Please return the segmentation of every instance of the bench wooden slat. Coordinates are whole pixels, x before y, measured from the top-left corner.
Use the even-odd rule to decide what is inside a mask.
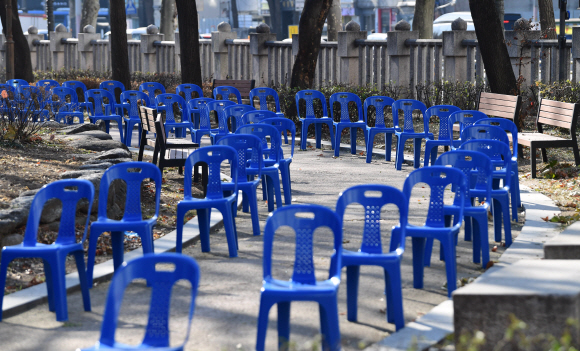
[[[251,90],[255,87],[255,80],[233,80],[213,79],[212,90],[218,87],[225,86],[231,86],[238,89],[242,98],[249,98],[249,94]]]
[[[563,109],[559,108],[548,105],[544,105],[542,106],[541,107],[541,111],[543,111],[555,113],[561,115],[566,115],[572,118],[574,110]]]
[[[503,111],[494,110],[486,108],[480,108],[479,111],[484,113],[490,117],[496,117],[505,118],[513,120],[514,119],[514,115],[513,111],[509,112]]]
[[[539,113],[539,118],[544,118],[549,120],[553,120],[563,122],[570,124],[572,123],[573,116],[565,115],[544,111],[542,108]],[[569,127],[570,126],[566,127],[569,128]]]
[[[565,122],[552,119],[549,119],[540,117],[538,120],[538,123],[555,126],[568,129],[570,128],[570,122]]]
[[[514,106],[517,104],[518,100],[518,96],[516,95],[511,95],[499,94],[487,92],[482,92],[480,95],[480,100],[483,99],[488,98],[496,100],[502,100],[508,102],[513,102]]]
[[[541,101],[541,109],[543,105],[544,106],[550,106],[562,109],[567,110],[573,111],[575,107],[574,105],[576,104],[572,103],[567,103],[558,101],[543,99]]]
[[[517,104],[517,101],[505,100],[495,98],[487,97],[481,97],[479,102],[480,106],[483,105],[485,106],[490,105],[504,107],[507,109],[509,109],[513,110]]]

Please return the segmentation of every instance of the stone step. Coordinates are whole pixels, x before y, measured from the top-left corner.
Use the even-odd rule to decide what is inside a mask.
[[[580,259],[580,222],[576,222],[572,224],[561,233],[557,235],[551,240],[544,244],[544,259]]]

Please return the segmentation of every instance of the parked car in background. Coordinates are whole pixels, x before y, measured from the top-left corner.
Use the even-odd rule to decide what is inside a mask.
[[[472,18],[470,12],[452,12],[443,15],[434,20],[433,25],[433,39],[441,39],[443,31],[451,31],[451,26],[452,22],[459,18],[463,19],[467,24],[467,31],[475,31]]]

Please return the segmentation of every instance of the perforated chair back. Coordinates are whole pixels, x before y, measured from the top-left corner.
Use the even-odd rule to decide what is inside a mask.
[[[392,103],[393,118],[394,128],[398,129],[402,129],[403,132],[411,133],[415,133],[413,122],[413,112],[417,110],[421,112],[424,122],[424,131],[425,133],[429,132],[428,120],[425,119],[425,114],[427,109],[425,105],[421,102],[417,100],[409,99],[402,99],[396,101]],[[403,123],[401,124],[400,116],[399,111],[403,111]]]
[[[188,111],[187,106],[185,101],[180,95],[167,93],[158,95],[155,99],[156,99],[157,105],[157,109],[158,113],[165,111],[165,123],[172,123],[176,122],[175,118],[174,109],[174,104],[177,103],[181,111],[182,117],[182,122],[188,121]]]
[[[156,95],[165,94],[166,90],[164,86],[160,83],[156,82],[144,82],[146,83],[142,83],[139,87],[139,91],[147,94],[150,102],[155,103],[156,101],[155,99]],[[151,106],[149,107],[153,107],[155,106]]]
[[[191,183],[193,178],[192,173],[193,167],[198,163],[205,163],[208,167],[208,181],[206,195],[206,199],[219,199],[224,198],[221,182],[222,182],[221,173],[221,163],[226,160],[230,162],[232,181],[235,184],[233,194],[237,194],[238,164],[238,160],[237,151],[232,147],[224,145],[213,145],[197,149],[189,155],[186,161],[184,169],[184,199],[192,199]]]
[[[128,103],[129,105],[127,109],[129,118],[139,118],[139,102],[141,102],[141,106],[150,107],[150,101],[148,95],[143,92],[132,90],[128,90],[121,93],[120,99],[122,103]]]
[[[25,80],[21,79],[12,79],[5,82],[15,88],[17,88],[20,86],[25,86],[30,84]]]
[[[455,123],[459,122],[459,131],[461,132],[464,128],[472,125],[476,123],[477,121],[489,117],[482,112],[474,110],[461,110],[463,111],[458,111],[451,114],[448,119],[448,130],[452,131]]]
[[[190,113],[196,112],[199,113],[199,130],[208,130],[211,128],[209,110],[207,104],[215,100],[211,98],[198,98],[187,101],[187,105]]]
[[[37,81],[36,86],[40,88],[44,88],[46,92],[54,88],[59,87],[60,87],[60,85],[56,80],[46,79],[45,80],[41,80]]]
[[[436,105],[436,106],[429,107],[425,113],[425,117],[428,122],[432,116],[437,116],[439,119],[439,129],[438,140],[453,140],[453,131],[449,129],[449,116],[453,113],[462,110],[456,106],[450,105]]]
[[[224,111],[225,107],[236,105],[236,103],[232,101],[228,100],[214,100],[207,103],[207,108],[209,115],[213,110],[217,114],[218,124],[218,132],[221,134],[225,134],[229,132],[227,125],[227,117]]]
[[[119,103],[121,101],[116,99],[119,97],[122,92],[126,90],[124,84],[118,81],[110,80],[109,81],[105,81],[101,83],[100,82],[99,88],[107,91],[113,96],[115,100],[114,101],[115,103]]]
[[[78,97],[76,93],[73,89],[64,87],[56,87],[52,89],[52,102],[54,103],[58,103],[63,104],[68,102],[71,103],[78,103]],[[58,96],[58,100],[54,101],[54,96]]]
[[[291,120],[286,118],[280,117],[274,117],[265,119],[260,122],[262,124],[268,124],[273,126],[277,128],[281,133],[286,133],[284,132],[290,131],[291,135],[291,157],[293,157],[294,151],[296,131],[296,127],[295,123]]]
[[[304,100],[306,105],[305,118],[317,118],[314,108],[314,101],[319,99],[321,103],[322,113],[322,117],[328,117],[327,103],[324,95],[320,91],[314,90],[302,90],[296,93],[295,97],[297,112],[300,118],[300,111],[299,104],[300,100]]]
[[[372,96],[365,99],[363,109],[365,119],[368,123],[369,119],[368,118],[369,108],[373,105],[375,108],[375,127],[381,128],[385,128],[385,107],[391,107],[395,100],[389,97],[383,96]]]
[[[497,140],[506,143],[509,147],[509,140],[506,132],[502,129],[498,127],[489,125],[479,125],[475,124],[464,128],[461,133],[461,142],[463,143],[473,139],[484,139]]]
[[[231,105],[224,108],[224,113],[228,121],[233,118],[235,122],[236,129],[245,124],[242,119],[243,114],[248,112],[257,110],[253,106],[236,104],[237,105]]]
[[[92,116],[105,116],[108,114],[114,114],[115,110],[115,100],[112,94],[106,90],[102,89],[92,89],[85,92],[85,101],[90,102],[91,97],[93,100],[93,111],[88,110],[90,115],[92,111]],[[105,98],[109,99],[107,103],[105,102]]]
[[[249,94],[250,104],[251,106],[255,106],[255,102],[254,100],[257,96],[259,105],[259,110],[268,110],[268,97],[272,97],[274,101],[275,105],[275,112],[281,112],[279,98],[278,93],[274,89],[266,87],[259,87],[251,90]]]
[[[279,163],[281,159],[282,154],[281,149],[281,140],[280,133],[277,128],[271,125],[263,124],[252,124],[250,125],[245,125],[237,129],[236,134],[251,134],[256,136],[261,139],[263,152],[268,155],[267,159],[273,160],[277,163]],[[270,146],[268,148],[268,141],[270,142]]]
[[[362,103],[358,95],[353,93],[345,92],[341,92],[332,94],[329,100],[330,104],[331,117],[335,120],[334,111],[334,106],[337,102],[340,106],[340,114],[339,118],[340,122],[352,122],[349,114],[349,107],[351,106],[351,102],[354,102],[357,110],[357,121],[365,121],[363,112]]]
[[[226,145],[236,149],[238,156],[238,182],[246,182],[248,181],[246,169],[248,160],[249,161],[251,162],[251,166],[258,169],[258,178],[261,178],[261,171],[263,163],[262,148],[262,141],[257,136],[248,134],[229,134],[218,140],[217,145]],[[248,159],[248,154],[252,156]]]
[[[265,120],[266,119],[277,117],[276,113],[271,111],[265,110],[257,110],[253,111],[250,111],[245,113],[242,117],[242,119],[243,125],[261,123],[261,121]]]
[[[512,155],[509,146],[504,142],[496,140],[484,139],[473,139],[461,144],[460,149],[465,150],[478,151],[488,156],[493,161],[503,160],[503,168],[506,169],[506,175],[503,179],[504,187],[510,187],[511,171],[511,159]]]
[[[213,96],[215,100],[230,100],[230,96],[233,94],[236,98],[238,104],[242,104],[242,98],[240,92],[237,88],[230,86],[221,86],[213,89]]]
[[[485,118],[477,121],[474,125],[489,125],[498,127],[502,129],[507,133],[511,133],[512,143],[512,156],[515,157],[518,155],[518,131],[517,127],[513,121],[505,118]]]
[[[79,101],[84,100],[84,94],[87,90],[87,88],[85,84],[79,81],[67,81],[62,84],[62,87],[70,88],[74,90],[78,97]]]
[[[180,95],[180,97],[183,92],[183,97],[187,102],[191,100],[192,99],[199,98],[203,98],[204,96],[203,91],[200,87],[195,84],[182,84],[176,87],[176,94]]]

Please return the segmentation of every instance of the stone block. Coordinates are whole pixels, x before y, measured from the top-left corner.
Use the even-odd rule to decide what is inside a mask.
[[[410,47],[405,45],[405,41],[408,39],[419,39],[419,32],[405,31],[393,31],[388,33],[387,40],[387,55],[392,56],[406,56],[410,55]]]
[[[453,293],[455,339],[456,343],[464,332],[482,331],[485,335],[485,342],[480,351],[493,350],[495,345],[503,338],[512,314],[517,318],[527,324],[526,335],[535,336],[541,333],[550,334],[557,338],[561,337],[569,318],[580,321],[580,260],[523,260],[504,267],[493,268],[474,282]],[[580,329],[574,326],[570,331],[573,345],[577,348],[580,344]]]
[[[573,30],[572,35],[572,58],[576,59],[580,59],[580,27],[573,27],[572,30]]]
[[[565,230],[549,241],[544,244],[544,259],[580,259],[580,222],[575,222]]]
[[[276,41],[276,34],[270,33],[250,33],[250,51],[251,55],[268,55],[268,48],[263,44],[267,41]]]
[[[462,45],[462,40],[472,40],[477,39],[474,31],[443,31],[443,56],[463,57],[467,56],[467,47]]]
[[[72,32],[64,31],[56,31],[50,33],[50,48],[51,52],[55,52],[56,51],[60,52],[64,52],[64,46],[61,41],[61,39],[65,39],[72,38]]]
[[[164,37],[164,34],[141,34],[141,37],[140,52],[146,54],[153,54],[157,51],[153,43],[156,41],[163,41]]]
[[[225,40],[232,39],[237,39],[237,32],[211,32],[212,48],[212,52],[217,53],[221,53],[228,54],[228,47],[225,43]]]
[[[360,39],[367,39],[367,31],[342,31],[338,33],[338,46],[337,53],[338,57],[359,57],[359,48],[355,44],[355,40]]]
[[[90,43],[94,40],[96,40],[101,39],[100,34],[94,33],[79,33],[78,36],[78,43],[77,50],[81,52],[92,52],[93,50],[93,45]]]

